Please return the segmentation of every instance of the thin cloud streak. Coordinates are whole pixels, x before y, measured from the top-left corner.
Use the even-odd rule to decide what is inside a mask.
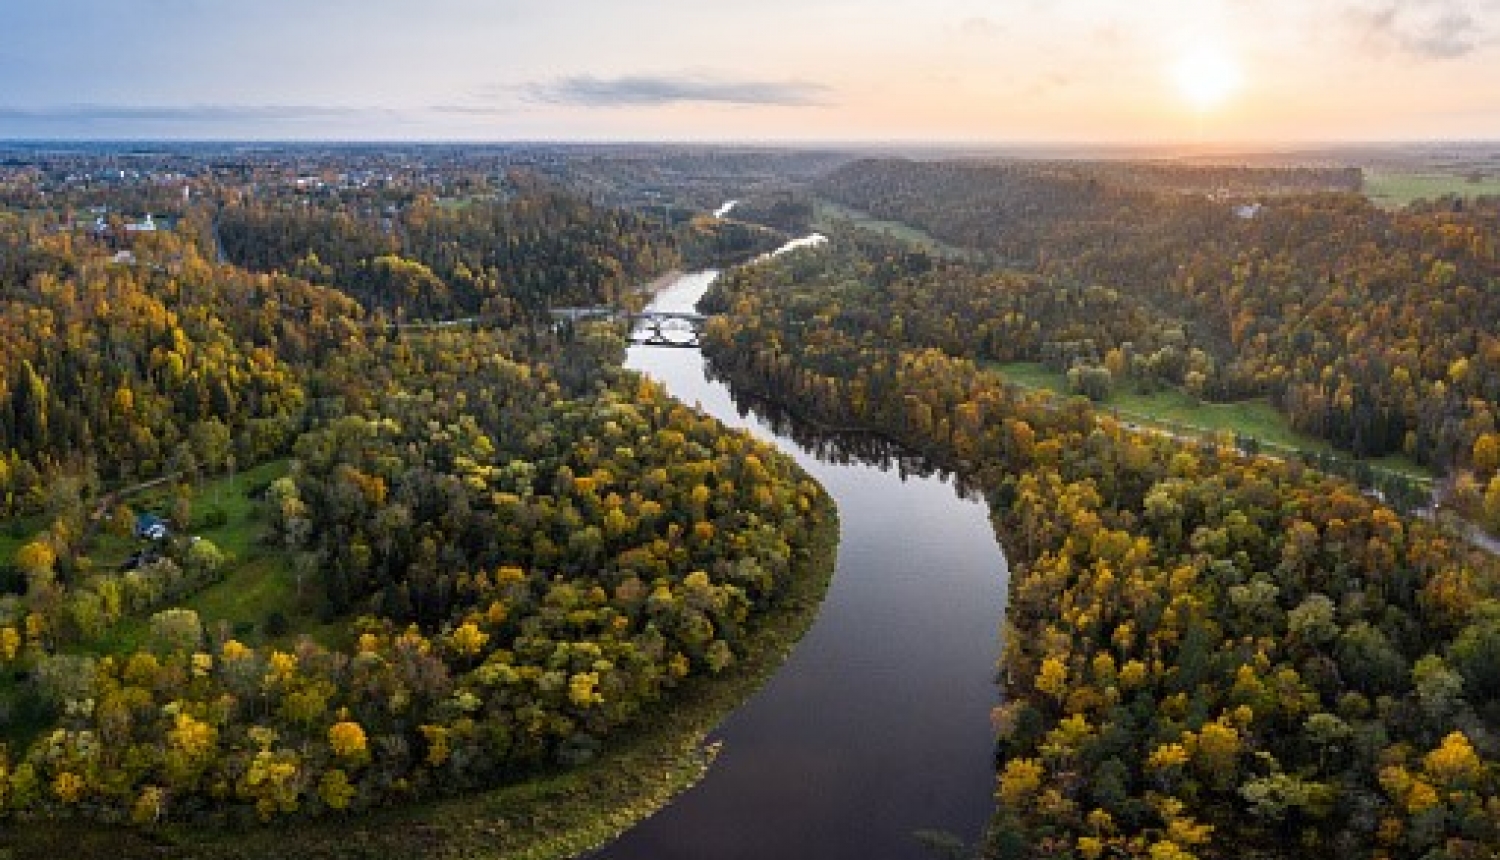
[[[214,123],[258,121],[312,120],[359,117],[374,115],[388,116],[396,112],[384,109],[331,106],[286,105],[122,105],[77,104],[51,107],[0,106],[0,120],[43,122],[197,122]]]
[[[829,88],[819,84],[802,81],[743,81],[723,80],[697,75],[632,75],[610,78],[581,75],[525,86],[524,93],[530,100],[550,104],[597,108],[661,106],[684,103],[703,103],[733,105],[803,107],[828,105]]]
[[[515,115],[518,111],[512,108],[484,105],[433,105],[424,110],[436,114],[444,114],[463,117],[487,117],[510,116]]]

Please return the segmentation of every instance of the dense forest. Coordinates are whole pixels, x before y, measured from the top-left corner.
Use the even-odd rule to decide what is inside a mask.
[[[556,306],[606,304],[622,300],[627,289],[675,265],[679,256],[669,231],[661,224],[626,212],[596,207],[577,197],[530,183],[506,200],[481,200],[457,207],[440,207],[427,197],[397,211],[386,209],[363,213],[337,201],[314,208],[299,200],[225,206],[218,216],[217,228],[224,252],[232,262],[251,270],[283,272],[344,290],[368,308],[415,319],[436,319],[483,314],[506,322]]]
[[[1267,394],[1293,425],[1362,457],[1402,452],[1441,471],[1471,467],[1482,483],[1495,473],[1496,403],[1500,401],[1500,292],[1494,289],[1500,269],[1495,228],[1500,200],[1451,198],[1386,212],[1356,193],[1358,175],[1342,170],[1293,170],[1078,163],[928,163],[888,160],[858,162],[835,171],[817,185],[819,192],[845,205],[923,228],[943,241],[974,249],[1074,290],[1097,286],[1117,293],[1133,306],[1143,328],[1101,333],[1068,360],[1126,378],[1196,364],[1182,381],[1203,398],[1224,401]],[[1092,309],[1080,308],[1075,325],[1096,325]],[[1025,357],[1042,361],[1045,343],[1032,343]],[[1159,333],[1175,329],[1174,343],[1161,344]]]
[[[948,347],[948,306],[963,299],[923,256],[841,234],[830,251],[807,252],[737,271],[714,287],[707,349],[720,371],[828,425],[873,429],[969,477],[987,493],[1012,572],[1001,673],[1004,704],[995,711],[998,810],[984,851],[994,857],[1318,857],[1337,850],[1361,856],[1448,858],[1492,856],[1500,845],[1500,710],[1500,565],[1424,520],[1403,517],[1344,482],[1289,462],[1132,431],[1078,400],[1065,403],[1025,391]]]
[[[675,240],[650,222],[549,191],[447,213],[419,201],[394,219],[400,241],[353,216],[247,206],[217,213],[226,252],[265,273],[213,262],[214,206],[192,207],[174,228],[139,235],[74,229],[66,217],[0,215],[3,397],[1,484],[17,550],[0,589],[0,820],[91,819],[151,828],[165,822],[232,823],[364,809],[513,781],[539,769],[582,762],[690,677],[715,675],[745,656],[747,631],[780,599],[834,521],[828,499],[787,457],[668,398],[657,385],[622,370],[624,338],[612,327],[555,326],[532,313],[554,303],[604,300],[676,260]],[[296,576],[296,598],[323,622],[316,630],[207,622],[181,602],[220,578],[230,558],[191,533],[207,521],[190,503],[200,481],[283,457],[291,470],[255,492],[258,541]],[[172,536],[152,541],[121,569],[93,563],[91,544],[102,531],[125,541],[135,517],[122,499],[135,481],[172,487]],[[404,330],[380,319],[495,312],[488,325]]]
[[[345,296],[290,277],[258,275],[205,262],[190,237],[164,232],[135,242],[139,265],[114,264],[94,240],[66,233],[29,236],[19,221],[0,218],[0,324],[6,333],[0,346],[0,448],[6,452],[0,479],[4,513],[38,512],[60,501],[49,497],[66,474],[88,485],[154,477],[200,464],[221,472],[231,456],[246,467],[285,451],[300,428],[309,401],[328,381],[320,369],[334,354],[364,349],[363,310]]]

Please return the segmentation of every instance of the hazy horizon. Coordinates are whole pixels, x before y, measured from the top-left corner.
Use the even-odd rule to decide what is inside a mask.
[[[1143,0],[1124,9],[1105,0],[928,0],[767,2],[726,7],[665,0],[637,5],[529,0],[326,0],[314,6],[283,0],[231,8],[206,0],[153,0],[131,5],[91,0],[26,1],[7,11],[7,36],[0,39],[0,139],[40,141],[174,140],[213,142],[536,142],[968,147],[1163,146],[1259,147],[1492,141],[1500,133],[1500,5],[1490,0],[1207,0]]]

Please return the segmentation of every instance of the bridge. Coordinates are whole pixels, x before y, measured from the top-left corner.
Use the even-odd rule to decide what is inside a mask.
[[[703,326],[709,317],[690,311],[647,310],[636,312],[605,306],[593,307],[556,308],[550,311],[552,318],[557,322],[608,321],[625,322],[628,328],[628,341],[633,344],[665,347],[696,348],[700,346]]]

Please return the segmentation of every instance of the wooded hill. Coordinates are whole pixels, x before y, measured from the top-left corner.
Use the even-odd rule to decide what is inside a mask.
[[[1106,366],[1119,381],[1156,373],[1157,343],[1149,329],[1179,328],[1183,336],[1166,363],[1181,367],[1195,349],[1204,354],[1181,384],[1215,402],[1267,394],[1295,426],[1364,458],[1400,451],[1440,471],[1473,466],[1483,482],[1494,474],[1496,446],[1496,411],[1500,398],[1500,255],[1500,199],[1445,199],[1389,213],[1349,190],[1348,171],[1018,162],[1002,164],[932,163],[886,160],[858,162],[833,172],[816,186],[819,193],[848,206],[922,228],[945,242],[987,252],[995,259],[1071,287],[1102,286],[1141,308],[1148,329],[1096,339],[1076,359],[1082,366]]]

